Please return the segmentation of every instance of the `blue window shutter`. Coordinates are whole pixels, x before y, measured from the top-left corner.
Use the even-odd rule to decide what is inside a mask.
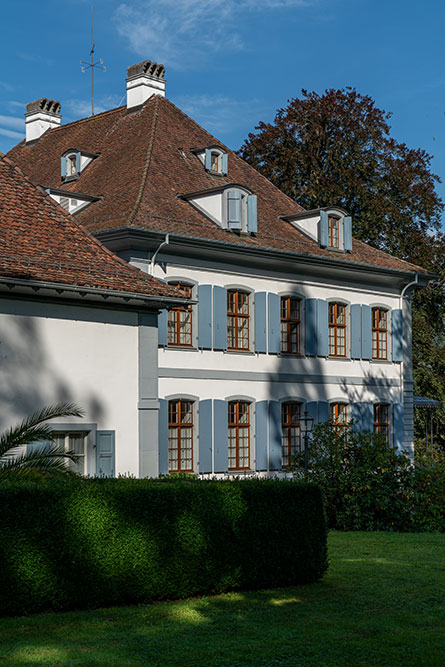
[[[351,405],[351,415],[354,422],[354,427],[358,432],[367,431],[373,431],[373,405],[368,402],[358,402]]]
[[[278,401],[269,401],[269,470],[282,470],[282,426],[281,422],[282,418],[281,413],[281,403]]]
[[[241,229],[241,223],[242,219],[241,214],[241,191],[236,189],[230,189],[227,193],[227,217],[228,225],[229,229]]]
[[[319,423],[318,422],[318,402],[316,401],[311,401],[306,403],[305,407],[305,411],[307,411],[308,415],[309,416],[313,418],[315,424]]]
[[[225,175],[228,173],[228,156],[225,152],[222,156],[222,174]]]
[[[351,345],[351,359],[361,359],[362,353],[362,325],[361,306],[358,304],[354,304],[350,306],[350,315],[351,331],[350,335]]]
[[[404,449],[404,407],[403,403],[397,403],[393,405],[393,447],[400,451]]]
[[[321,357],[328,357],[329,353],[329,343],[328,304],[325,300],[319,299],[317,301],[317,312],[318,310],[317,324],[318,334],[317,355]]]
[[[214,400],[214,467],[215,473],[228,472],[228,402],[221,400]]]
[[[269,354],[279,354],[281,346],[280,321],[280,298],[277,294],[269,293],[268,296],[268,332]]]
[[[268,405],[268,400],[260,401],[255,404],[255,429],[256,433],[255,454],[256,462],[255,469],[258,471],[264,471],[268,469],[267,460],[267,427]]]
[[[344,247],[344,250],[351,251],[352,249],[352,220],[350,216],[346,216],[343,220]]]
[[[249,195],[247,201],[248,230],[248,232],[255,233],[257,232],[257,195]]]
[[[255,352],[262,353],[267,353],[266,328],[266,292],[256,292],[254,298],[254,314],[255,318],[254,321],[255,345],[254,343]]]
[[[212,311],[212,289],[211,285],[198,285],[198,344],[201,349],[212,349],[212,344],[211,315]]]
[[[78,152],[76,154],[76,171],[78,175],[81,173],[81,154],[82,153]]]
[[[328,215],[326,211],[320,211],[319,232],[319,241],[321,247],[328,247]]]
[[[164,309],[159,312],[158,318],[158,346],[166,347],[168,343],[168,310]]]
[[[67,163],[66,156],[62,156],[61,159],[61,179],[64,180],[62,179],[66,178],[66,165]]]
[[[366,305],[362,305],[362,358],[369,360],[372,358],[372,310],[370,306]]]
[[[199,402],[199,473],[212,473],[212,399],[207,399]]]
[[[319,401],[318,404],[318,423],[322,423],[326,422],[330,420],[330,406],[328,402],[326,401]]]
[[[164,399],[160,399],[159,402],[160,406],[158,416],[159,416],[158,433],[158,449],[159,473],[164,475],[168,473],[168,401]]]
[[[96,476],[101,477],[115,477],[115,431],[110,430],[106,431],[96,431]]]
[[[311,356],[316,356],[318,344],[317,325],[317,299],[306,299],[305,306],[305,333],[306,355]]]
[[[392,341],[392,360],[395,362],[399,362],[403,361],[403,311],[400,309],[393,309],[391,313]]]
[[[219,286],[214,286],[213,291],[213,346],[215,350],[227,350],[227,289]]]
[[[205,169],[208,171],[212,170],[211,169],[211,150],[208,148],[206,148],[205,151]]]

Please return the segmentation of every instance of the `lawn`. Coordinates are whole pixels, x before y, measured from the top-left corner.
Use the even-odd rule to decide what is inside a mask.
[[[0,620],[0,662],[4,667],[26,665],[54,665],[66,667],[73,665],[115,665],[120,667],[136,665],[230,666],[243,665],[367,665],[445,665],[445,534],[331,533],[329,537],[330,568],[327,575],[319,583],[291,588],[238,593],[132,607],[117,607],[93,611],[40,614],[28,617],[8,618]]]

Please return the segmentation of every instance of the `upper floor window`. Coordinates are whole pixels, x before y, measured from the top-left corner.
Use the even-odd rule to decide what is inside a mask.
[[[372,309],[372,358],[378,360],[387,360],[388,356],[387,346],[388,336],[388,310],[376,307]]]
[[[193,402],[188,400],[180,400],[170,400],[168,406],[168,468],[169,472],[193,472]]]
[[[221,149],[217,147],[210,147],[205,149],[204,160],[205,169],[208,171],[216,174],[225,175],[227,174],[228,157],[226,153]]]
[[[301,434],[299,421],[301,416],[301,404],[296,402],[287,402],[282,404],[282,466],[285,467],[289,464],[292,456],[297,452],[301,452]]]
[[[339,218],[334,216],[329,216],[329,247],[334,248],[340,248],[340,228],[341,222]]]
[[[341,209],[334,207],[331,209],[319,209],[319,220],[318,239],[321,247],[323,247],[335,250],[348,251],[352,251],[352,219]],[[307,226],[310,220],[308,219],[305,226]],[[304,223],[301,221],[300,226]]]
[[[250,469],[250,403],[243,401],[231,401],[228,405],[228,470],[246,470]]]
[[[67,156],[67,166],[66,175],[69,176],[73,176],[77,174],[76,163],[76,155],[69,155],[71,156]]]
[[[374,432],[383,435],[387,443],[389,444],[389,404],[374,404],[374,411],[373,422]]]
[[[342,357],[346,356],[346,307],[344,304],[336,303],[329,303],[329,356],[335,356]]]
[[[257,196],[239,188],[227,188],[223,194],[223,225],[232,230],[236,230],[246,233],[248,232],[253,233],[257,233]]]
[[[77,462],[68,461],[67,465],[72,471],[82,475],[86,473],[86,453],[87,433],[77,432],[58,432],[55,437],[54,442],[55,445],[67,451],[73,451],[78,457]]]
[[[300,353],[300,307],[301,303],[300,299],[292,297],[281,297],[281,353],[296,354]]]
[[[62,156],[61,161],[61,180],[68,180],[75,179],[79,176],[81,169],[81,155],[79,151],[71,151]]]
[[[337,432],[338,432],[347,427],[348,419],[348,412],[346,403],[330,403],[330,419],[334,426]]]
[[[227,327],[228,349],[233,350],[249,350],[249,294],[236,290],[228,290],[227,295]]]
[[[191,304],[171,307],[168,312],[168,346],[193,346],[193,309]],[[186,293],[188,298],[192,299],[192,286],[184,283],[169,283]]]

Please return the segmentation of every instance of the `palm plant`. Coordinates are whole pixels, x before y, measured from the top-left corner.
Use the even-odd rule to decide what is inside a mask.
[[[72,474],[67,465],[68,461],[76,462],[79,458],[74,452],[53,444],[57,435],[46,422],[51,419],[65,417],[83,417],[84,411],[73,403],[66,402],[47,407],[36,412],[16,426],[12,427],[0,435],[0,480],[20,476],[55,476]],[[22,446],[35,444],[42,441],[50,442],[23,452]]]

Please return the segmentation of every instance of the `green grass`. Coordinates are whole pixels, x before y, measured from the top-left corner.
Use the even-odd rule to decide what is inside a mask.
[[[0,662],[2,667],[29,665],[153,666],[158,665],[208,666],[265,665],[367,665],[441,665],[445,665],[445,535],[433,534],[331,533],[329,537],[330,568],[323,580],[315,584],[282,589],[234,593],[188,600],[83,612],[51,613],[0,620]]]

